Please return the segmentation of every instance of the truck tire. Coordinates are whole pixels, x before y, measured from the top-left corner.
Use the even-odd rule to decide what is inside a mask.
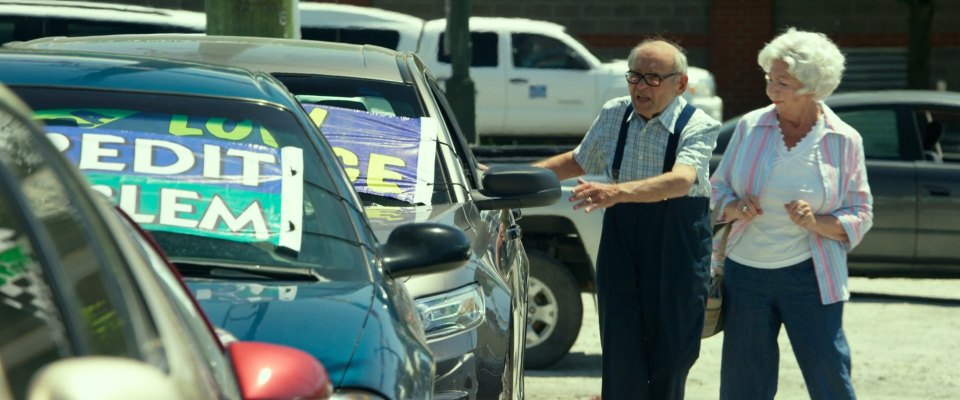
[[[578,283],[565,265],[544,253],[528,249],[527,253],[530,263],[530,270],[528,282],[528,306],[525,359],[524,367],[528,369],[541,369],[549,367],[567,354],[577,338],[581,327],[583,308]]]

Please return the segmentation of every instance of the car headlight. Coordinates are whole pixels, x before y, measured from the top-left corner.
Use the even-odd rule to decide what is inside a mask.
[[[365,391],[355,390],[337,390],[330,398],[330,400],[386,400],[385,398],[375,393]]]
[[[433,296],[416,299],[416,305],[424,326],[425,333],[428,338],[440,336],[467,330],[477,326],[483,321],[485,306],[483,297],[478,284],[473,284],[445,293]]]

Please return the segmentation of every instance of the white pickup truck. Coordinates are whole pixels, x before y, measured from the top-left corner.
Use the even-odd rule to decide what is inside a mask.
[[[587,130],[602,106],[608,99],[628,95],[624,74],[628,69],[625,59],[603,63],[583,45],[567,33],[563,26],[550,22],[517,18],[471,17],[469,21],[472,49],[470,75],[476,89],[476,130],[480,138],[495,137],[563,137],[579,140]],[[304,39],[325,40],[375,44],[403,51],[416,52],[440,82],[451,76],[450,56],[444,42],[446,19],[426,21],[414,16],[373,8],[324,3],[301,3],[301,31]],[[715,83],[711,72],[700,68],[688,67],[689,89],[685,95],[691,103],[721,121],[723,102],[715,93]]]
[[[476,89],[476,127],[480,137],[565,138],[568,145],[578,142],[585,133],[606,100],[627,95],[626,60],[602,63],[558,24],[527,19],[472,17],[470,21],[472,56],[470,74]],[[581,326],[582,311],[581,292],[594,292],[595,263],[603,213],[599,211],[588,214],[574,211],[566,200],[575,180],[562,181],[565,196],[552,206],[522,210],[523,217],[519,222],[530,263],[527,342],[525,368],[546,368],[565,355],[576,340]],[[449,52],[444,50],[445,20],[425,21],[419,18],[386,10],[337,4],[301,2],[301,32],[304,39],[373,44],[398,50],[416,52],[439,80],[451,76]],[[558,147],[505,145],[473,147],[478,159],[487,164],[518,162],[525,163],[559,153],[570,148]],[[704,69],[689,66],[688,100],[718,120],[722,117],[722,100],[716,96],[713,76]],[[603,177],[588,177],[599,181]]]

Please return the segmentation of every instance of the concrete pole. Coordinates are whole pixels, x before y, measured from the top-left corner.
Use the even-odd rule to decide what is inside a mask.
[[[214,35],[249,36],[287,38],[300,39],[299,0],[205,0],[205,10],[207,17],[207,34]]]

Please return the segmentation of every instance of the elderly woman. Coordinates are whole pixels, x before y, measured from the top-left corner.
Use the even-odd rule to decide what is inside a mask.
[[[844,56],[824,34],[789,29],[762,48],[757,61],[766,73],[766,93],[773,104],[746,114],[740,121],[712,180],[712,207],[722,209],[721,220],[732,221],[724,265],[724,335],[721,374],[721,399],[773,399],[777,389],[779,354],[777,339],[781,326],[785,327],[812,399],[855,399],[851,381],[850,351],[842,327],[843,302],[849,299],[847,253],[859,243],[872,224],[872,197],[867,180],[861,136],[822,102],[839,84],[844,66]]]

